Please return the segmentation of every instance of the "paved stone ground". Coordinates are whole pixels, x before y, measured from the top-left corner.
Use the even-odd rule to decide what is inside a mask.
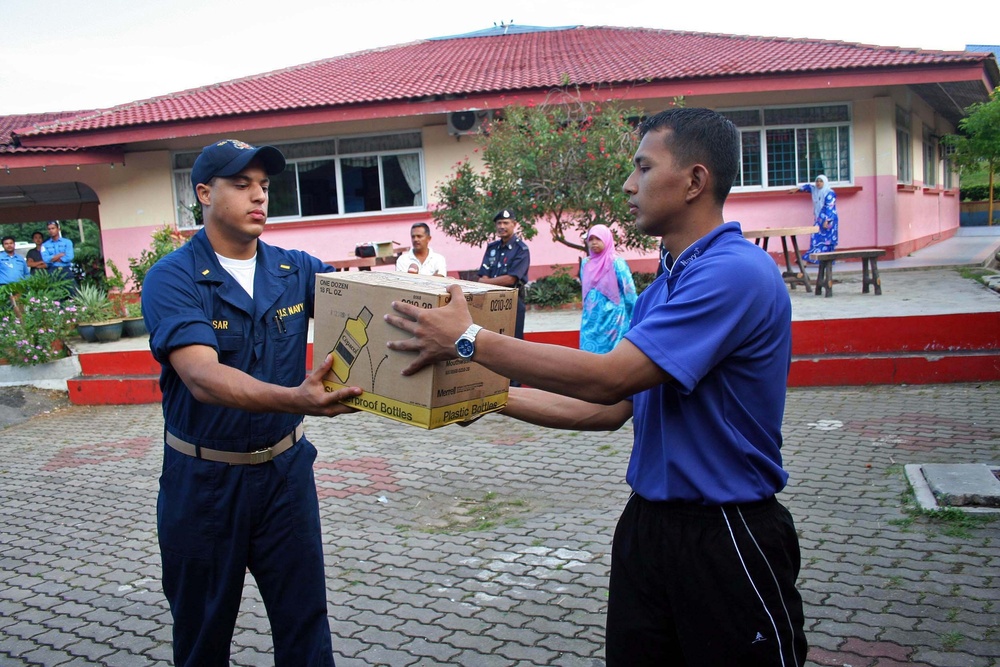
[[[491,415],[466,428],[452,426],[428,432],[361,413],[333,420],[307,419],[307,430],[321,452],[316,467],[325,535],[331,624],[338,666],[600,667],[611,534],[628,492],[623,480],[632,435],[630,426],[610,435],[543,430]],[[935,519],[914,512],[903,470],[905,463],[1000,462],[1000,384],[790,389],[784,429],[786,462],[793,479],[782,497],[798,521],[804,560],[800,583],[806,604],[811,666],[1000,667],[1000,521],[970,524],[955,518]],[[0,435],[0,666],[92,665],[169,665],[169,615],[160,587],[154,516],[161,446],[159,406],[65,408],[10,426]],[[249,576],[233,649],[233,665],[273,665],[267,619],[258,592]]]
[[[41,389],[28,385],[13,385],[11,386],[0,386],[0,429],[25,421],[39,414],[61,409],[69,405],[68,394],[64,391]]]

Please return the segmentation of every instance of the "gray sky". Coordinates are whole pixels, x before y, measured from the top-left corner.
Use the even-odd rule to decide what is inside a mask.
[[[895,6],[883,0],[842,0],[826,3],[773,0],[763,3],[727,0],[689,3],[665,2],[620,3],[613,0],[558,2],[531,0],[444,2],[435,0],[131,0],[0,0],[0,115],[102,108],[371,48],[400,44],[419,39],[478,31],[503,22],[539,26],[630,26],[719,33],[828,39],[879,45],[962,51],[967,44],[1000,44],[1000,29],[995,19],[995,4],[977,0],[954,4],[907,3]],[[943,15],[951,8],[952,19]]]

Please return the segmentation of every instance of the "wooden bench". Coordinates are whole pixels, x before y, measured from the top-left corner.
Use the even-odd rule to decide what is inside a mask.
[[[877,259],[886,253],[883,249],[860,249],[855,250],[834,251],[811,254],[811,258],[819,261],[819,271],[815,289],[815,295],[820,295],[821,289],[825,288],[825,297],[832,297],[832,272],[834,262],[839,259],[861,259],[863,279],[862,293],[869,293],[869,286],[874,286],[875,295],[881,295],[880,278],[877,265]],[[869,274],[869,262],[871,270]]]

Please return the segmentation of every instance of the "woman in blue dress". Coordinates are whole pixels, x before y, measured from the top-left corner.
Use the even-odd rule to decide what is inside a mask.
[[[617,256],[612,233],[606,225],[595,225],[588,232],[586,244],[590,255],[584,259],[581,272],[583,299],[580,345],[582,350],[598,353],[610,352],[628,330],[637,296],[631,271],[623,258]]]
[[[819,261],[812,258],[813,253],[833,251],[836,247],[838,242],[838,215],[836,205],[836,195],[834,191],[828,184],[827,176],[822,174],[816,177],[815,184],[805,184],[798,188],[793,189],[789,192],[807,192],[811,193],[813,203],[814,223],[818,228],[811,238],[811,244],[809,250],[803,254],[803,259],[815,264]]]

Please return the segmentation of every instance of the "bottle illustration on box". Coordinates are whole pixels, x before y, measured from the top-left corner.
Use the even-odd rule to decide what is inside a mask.
[[[333,372],[342,383],[346,383],[350,375],[351,369],[357,358],[368,342],[367,327],[372,318],[372,314],[367,307],[363,307],[358,317],[348,319],[340,336],[332,352],[333,356]]]

